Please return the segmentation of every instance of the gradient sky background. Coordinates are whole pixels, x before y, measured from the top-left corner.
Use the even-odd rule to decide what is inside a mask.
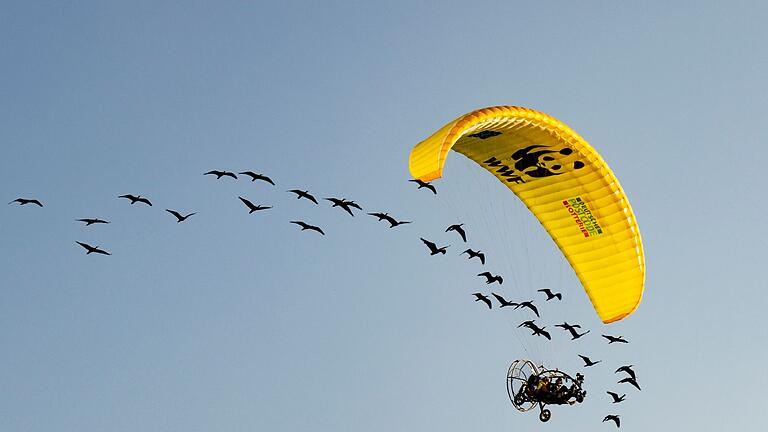
[[[0,427],[3,431],[322,431],[613,430],[601,417],[619,412],[623,430],[757,430],[768,406],[765,257],[768,66],[764,52],[768,11],[762,2],[303,2],[1,2],[0,8],[0,195],[6,202],[21,196],[39,197],[46,208],[0,207]],[[507,191],[459,155],[451,155],[437,198],[408,184],[407,157],[412,146],[461,113],[491,105],[524,105],[560,118],[594,145],[618,175],[634,207],[643,236],[648,266],[645,297],[635,316],[604,328],[553,244]],[[489,290],[475,275],[480,266],[455,254],[460,245],[443,227],[458,220],[467,223],[471,245],[489,253],[488,269],[509,278],[501,291],[516,299],[546,284],[567,294],[562,305],[545,305],[544,322],[574,321],[591,328],[593,338],[575,346],[557,331],[551,344],[536,342],[514,328],[522,315],[483,309],[469,293]],[[578,353],[605,360],[588,373],[588,401],[574,408],[554,407],[551,423],[541,426],[535,413],[519,414],[508,402],[503,381],[509,361],[526,354],[578,371]],[[298,186],[318,195],[357,199],[367,211],[386,211],[416,223],[390,231],[365,214],[352,218],[326,205],[315,206],[283,192]],[[210,169],[253,170],[273,176],[278,186],[201,176]],[[635,364],[643,392],[615,385],[613,369],[626,361]],[[447,257],[428,257],[419,236],[453,244]],[[326,228],[326,238],[301,231],[286,222],[298,217]],[[275,206],[270,212],[249,216],[236,196]],[[147,195],[155,207],[131,206],[116,196],[127,193]],[[101,245],[114,256],[85,256],[75,240]],[[632,344],[608,347],[598,333],[624,334]],[[164,208],[199,212],[186,223],[177,224]],[[605,389],[628,392],[628,401],[611,407]],[[75,218],[104,217],[113,224],[84,228]]]

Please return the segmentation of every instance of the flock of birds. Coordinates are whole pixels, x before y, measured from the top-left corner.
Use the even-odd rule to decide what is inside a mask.
[[[540,313],[533,300],[514,302],[508,300],[498,293],[490,292],[501,308],[511,307],[515,310],[527,309],[539,319]],[[328,197],[322,199],[354,217],[356,211],[363,211],[362,207],[354,201],[343,198]],[[625,373],[629,375],[617,382],[620,384],[626,383],[641,391],[633,365],[625,365],[616,369],[615,373]],[[532,335],[551,340],[551,336],[544,326],[539,326],[534,318],[521,323],[518,328],[526,328],[532,331]],[[387,213],[379,212],[372,212],[367,214],[389,224],[389,229],[412,223],[411,221],[399,220]],[[590,329],[580,333],[581,325],[564,322],[555,326],[569,333],[572,340],[576,340],[590,333]],[[439,246],[435,243],[422,237],[420,239],[427,248],[431,256],[446,254],[449,246]],[[286,192],[294,194],[298,200],[304,199],[319,206],[319,200],[307,190],[291,189]],[[250,214],[271,209],[272,206],[258,205],[240,195],[239,199],[244,205]],[[276,186],[275,182],[268,176],[250,171],[245,171],[237,174],[249,177],[251,182],[260,181]],[[495,284],[502,285],[504,281],[502,276],[493,274],[487,270],[476,275],[482,277],[487,285]],[[301,220],[293,220],[289,223],[299,226],[302,231],[313,231],[321,235],[326,235],[321,227],[313,225]],[[129,200],[131,205],[138,203],[152,207],[152,202],[146,197],[139,195],[125,194],[117,197]],[[482,251],[468,248],[459,254],[467,256],[469,260],[477,258],[481,265],[485,265],[486,257]],[[94,254],[111,255],[107,250],[79,241],[75,242],[85,250],[86,255]],[[467,243],[467,234],[463,224],[455,224],[447,227],[446,232],[454,232],[460,236],[463,242]],[[44,207],[39,199],[19,197],[7,204],[32,205]],[[546,296],[545,301],[557,300],[562,302],[563,294],[545,288],[536,290]],[[218,179],[225,177],[239,179],[236,173],[228,171],[211,170],[203,174],[214,176]],[[180,223],[187,221],[195,212],[184,214],[174,209],[164,209]],[[477,302],[481,302],[492,310],[493,306],[492,299],[480,291],[472,294]],[[409,181],[417,184],[419,189],[425,189],[437,195],[437,188],[428,182],[414,179]],[[89,226],[99,224],[109,224],[110,221],[99,218],[84,218],[75,220]],[[624,402],[627,395],[606,391],[614,404]],[[629,342],[621,336],[602,335],[611,344],[616,343],[625,344]],[[584,367],[592,367],[602,362],[579,354],[584,363]],[[604,417],[603,422],[612,421],[620,428],[619,415],[611,414]]]

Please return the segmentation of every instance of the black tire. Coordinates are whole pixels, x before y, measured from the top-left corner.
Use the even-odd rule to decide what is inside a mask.
[[[547,422],[551,417],[551,411],[547,409],[543,409],[540,414],[539,417],[540,421],[545,422]]]
[[[584,395],[580,393],[576,396],[576,400],[578,403],[582,403],[584,400]]]

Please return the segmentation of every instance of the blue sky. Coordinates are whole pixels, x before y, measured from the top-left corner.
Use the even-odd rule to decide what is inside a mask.
[[[766,39],[766,8],[761,2],[552,2],[355,2],[76,2],[3,2],[0,6],[0,190],[6,202],[21,196],[39,197],[45,209],[9,206],[0,209],[0,413],[5,431],[415,430],[610,429],[601,417],[619,412],[623,430],[678,429],[709,431],[758,427],[766,404],[764,312],[768,300],[763,274],[766,239],[764,184],[767,63],[759,48]],[[436,198],[408,184],[407,159],[411,147],[457,115],[490,105],[524,105],[558,117],[593,144],[618,175],[633,204],[643,236],[648,268],[645,297],[635,316],[604,328],[552,243],[509,193],[457,154],[451,156]],[[418,239],[421,235],[460,247],[443,227],[465,221],[473,244],[489,252],[489,265],[513,282],[504,293],[526,295],[545,284],[567,293],[563,305],[546,305],[550,319],[580,321],[597,333],[624,334],[632,344],[610,348],[595,337],[576,346],[562,338],[547,346],[514,329],[520,316],[485,310],[469,294],[487,288],[474,276],[478,266],[454,254],[430,259]],[[606,360],[588,378],[588,401],[579,407],[555,409],[549,425],[540,425],[535,414],[516,413],[505,396],[504,376],[510,360],[530,353],[575,370],[579,353]],[[415,223],[390,231],[364,214],[353,218],[327,206],[298,201],[283,191],[294,188],[357,200],[368,211],[386,211]],[[612,368],[624,362],[635,363],[644,390],[611,407],[603,390],[616,388]],[[211,169],[252,170],[272,176],[278,186],[212,179],[201,174]],[[324,226],[326,238],[302,232],[287,222],[298,218]],[[264,214],[248,215],[237,196],[276,207]],[[113,252],[111,257],[85,256],[75,241],[97,244]],[[126,193],[147,195],[156,205],[147,209],[115,198]],[[103,216],[111,225],[84,228],[74,219]],[[164,208],[199,214],[178,225]]]

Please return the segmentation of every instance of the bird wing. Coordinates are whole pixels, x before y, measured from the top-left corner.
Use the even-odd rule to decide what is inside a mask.
[[[152,203],[146,198],[142,198],[144,197],[137,199],[136,201],[144,203],[150,206],[152,206]]]
[[[250,201],[242,197],[237,197],[250,209],[254,209],[257,207]]]
[[[173,210],[172,210],[167,209],[165,210],[174,216],[178,219],[181,220],[185,218],[179,213]]]

